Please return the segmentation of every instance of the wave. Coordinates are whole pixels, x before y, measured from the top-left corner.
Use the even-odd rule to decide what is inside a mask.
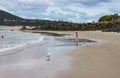
[[[19,37],[18,35],[24,35],[24,37],[26,37],[26,38],[23,38],[24,40],[21,39],[21,41],[18,40],[19,38],[16,39],[14,40],[13,41],[14,37],[9,37],[8,39],[6,38],[6,39],[3,39],[4,41],[2,42],[2,38],[0,42],[0,52],[8,51],[8,50],[16,49],[19,48],[41,42],[44,40],[44,36],[41,35],[38,35],[38,34],[33,34],[33,33],[14,32],[17,33],[17,37]],[[15,35],[12,31],[12,34],[10,34],[11,32],[9,32],[9,35],[13,36],[13,35]],[[12,42],[14,42],[14,43],[11,43],[7,41],[10,41],[10,38],[13,38],[11,39],[12,40]],[[2,34],[6,35],[6,32],[4,31],[4,33],[2,33]],[[7,31],[7,34],[8,34],[8,31]],[[29,39],[30,37],[31,39]],[[0,35],[1,35],[1,32]],[[8,37],[8,36],[5,36]],[[33,36],[33,35],[35,35]],[[20,37],[21,38],[21,36]],[[35,38],[34,37],[35,36]],[[28,37],[27,37],[28,36]]]
[[[24,42],[16,44],[15,43],[13,47],[13,45],[8,45],[10,44],[6,45],[8,46],[0,47],[0,52],[8,51],[11,50],[24,47],[25,46],[30,45],[41,42],[45,39],[44,38],[43,36],[40,36],[40,38],[36,40],[33,40],[28,42]]]

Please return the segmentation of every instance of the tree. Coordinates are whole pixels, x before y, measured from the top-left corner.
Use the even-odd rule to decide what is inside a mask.
[[[113,18],[115,21],[118,20],[119,15],[117,14],[115,14],[114,13]]]
[[[119,15],[118,14],[114,14],[112,15],[107,15],[100,17],[98,21],[101,22],[105,22],[105,21],[109,22],[114,20],[114,21],[118,20]]]

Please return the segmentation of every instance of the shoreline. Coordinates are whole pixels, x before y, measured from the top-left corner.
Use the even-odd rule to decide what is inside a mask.
[[[18,30],[22,27],[20,26],[0,26],[0,30],[5,30],[16,31],[20,31]]]
[[[35,31],[35,30],[25,30],[25,31],[20,31],[17,29],[17,31],[19,31],[19,32],[26,32],[26,33],[35,33],[35,34],[41,34],[42,36],[54,36],[54,37],[58,37],[59,36],[59,37],[62,37],[62,36],[72,36],[73,34],[70,34],[68,33],[68,34],[64,34],[64,33],[57,33],[57,32],[53,32],[53,31]],[[27,46],[29,44],[32,45],[32,44],[36,44],[42,41],[37,41],[37,42],[36,41],[35,42],[27,43],[23,45],[22,44],[18,46],[14,46],[14,47],[8,47],[8,48],[4,48],[3,50],[0,51],[0,52],[4,52],[4,51],[10,51],[10,50],[14,50],[15,49],[16,50],[17,48],[21,48]],[[81,38],[79,38],[78,42],[89,42],[90,44],[94,44],[100,40],[94,40],[94,39],[90,39],[90,38],[83,38],[81,37]],[[64,38],[61,38],[62,39],[58,38],[57,40],[59,41],[62,41],[62,42],[76,42],[76,40],[74,38],[65,38],[65,39]],[[11,30],[11,29],[16,30],[16,28],[18,28],[18,27],[8,27],[6,26],[7,28],[6,29],[3,27],[3,29],[2,30]],[[14,28],[15,28],[15,29]],[[11,32],[12,32],[12,31]]]
[[[78,31],[79,35],[83,37],[85,37],[101,40],[103,41],[103,43],[92,45],[87,46],[83,46],[79,47],[72,51],[66,52],[65,55],[70,57],[72,58],[71,63],[70,69],[57,73],[59,74],[55,77],[58,78],[119,78],[120,76],[120,62],[119,64],[120,58],[120,52],[119,54],[120,48],[119,49],[120,45],[120,41],[119,43],[120,38],[120,34],[118,33],[109,32],[108,34],[108,32],[92,31],[88,31],[84,32]],[[65,32],[68,33],[75,33],[71,31],[69,32]]]
[[[60,71],[69,69],[70,61],[71,57],[70,59],[69,57],[64,55],[65,52],[66,51],[68,51],[72,50],[73,46],[73,45],[68,47],[67,45],[67,47],[63,46],[58,46],[58,42],[56,39],[46,39],[44,39],[48,41],[44,41],[47,43],[42,44],[38,44],[40,43],[33,45],[27,46],[23,48],[13,50],[9,51],[8,50],[5,55],[5,53],[2,53],[0,56],[0,72],[2,72],[1,74],[0,75],[1,78],[19,78],[17,77],[27,78],[24,76],[28,76],[30,78],[40,78],[38,77],[46,78],[47,76],[51,78],[55,78],[54,77],[57,73],[58,72]],[[47,56],[49,51],[50,53],[51,51],[51,61],[48,60],[50,60]],[[52,36],[50,35],[50,38],[54,36]],[[21,73],[22,75],[18,74]],[[3,73],[4,73],[6,74],[4,75]],[[56,38],[56,36],[54,37]],[[56,43],[57,45],[55,45]],[[69,47],[72,47],[72,48],[71,48]],[[63,50],[65,49],[65,51]],[[3,72],[1,71],[5,71]],[[10,71],[12,72],[9,72]],[[32,72],[33,71],[35,72]],[[38,74],[39,73],[41,74]]]
[[[67,51],[63,53],[65,56],[71,58],[69,61],[70,65],[67,69],[60,71],[56,73],[55,74],[55,78],[119,78],[120,76],[120,52],[119,54],[120,48],[120,41],[119,43],[120,37],[120,33],[110,32],[91,31],[90,31],[78,31],[79,37],[81,37],[91,39],[100,40],[100,43],[95,44],[87,46],[82,46],[78,47],[73,50]],[[62,34],[75,34],[75,31],[45,31],[43,32],[48,32]],[[57,63],[59,64],[60,62],[61,64],[64,59],[61,61]],[[51,69],[52,68],[48,69],[51,70]],[[62,57],[57,57],[60,58]],[[59,65],[58,67],[60,67]],[[65,61],[64,62],[65,64]]]
[[[39,43],[34,45],[28,46],[27,46],[23,48],[12,50],[5,52],[7,54],[2,53],[2,55],[0,55],[0,73],[1,71],[0,76],[2,78],[26,78],[26,75],[29,78],[38,78],[43,77],[41,78],[46,78],[48,77],[53,78],[54,76],[57,72],[57,71],[61,71],[62,70],[67,69],[69,64],[68,65],[69,58],[65,56],[64,55],[63,49],[65,48],[61,47],[53,46],[53,42],[54,40],[50,38],[51,39],[45,39],[45,42],[43,43]],[[51,52],[51,54],[50,58],[46,55],[50,54],[48,53]],[[64,61],[64,65],[62,64]],[[59,65],[59,69],[58,67]],[[52,41],[49,41],[50,40]]]

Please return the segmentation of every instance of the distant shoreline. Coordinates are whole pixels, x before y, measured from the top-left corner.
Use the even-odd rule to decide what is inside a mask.
[[[0,26],[0,30],[6,30],[15,31],[13,30],[18,31],[20,31],[18,30],[22,27],[20,26]]]

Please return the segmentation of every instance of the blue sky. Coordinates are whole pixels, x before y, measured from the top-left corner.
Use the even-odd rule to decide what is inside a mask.
[[[112,14],[116,13],[120,14],[120,6],[119,8],[120,3],[119,0],[0,0],[0,9],[7,11],[21,17],[26,18],[38,19],[53,20],[61,20],[75,22],[83,22],[81,23],[86,22],[97,21],[99,17],[108,14]]]

